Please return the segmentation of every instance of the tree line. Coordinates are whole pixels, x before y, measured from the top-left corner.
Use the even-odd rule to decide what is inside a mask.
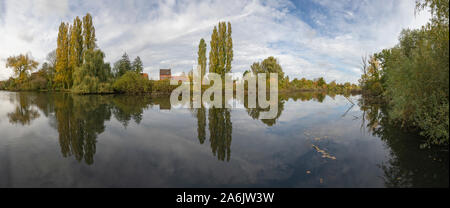
[[[76,17],[71,24],[62,22],[59,27],[56,49],[48,54],[46,62],[42,64],[41,69],[35,73],[31,73],[39,65],[29,54],[9,57],[7,61],[7,67],[13,69],[16,77],[0,83],[0,89],[17,90],[44,90],[69,91],[82,94],[97,93],[170,93],[175,87],[170,85],[169,81],[152,81],[142,75],[143,69],[143,63],[138,55],[131,63],[128,53],[124,53],[120,60],[114,63],[113,69],[105,60],[105,55],[98,47],[92,16],[88,13],[82,18]],[[210,44],[209,56],[207,58],[207,42],[202,37],[198,47],[198,64],[201,69],[201,78],[205,76],[207,66],[210,73],[218,73],[224,78],[226,73],[232,72],[233,50],[232,30],[230,22],[220,22],[212,29]],[[261,62],[256,62],[251,65],[249,70],[245,71],[244,75],[250,72],[255,75],[259,73],[278,73],[279,89],[288,90],[327,91],[339,94],[360,89],[356,85],[348,83],[339,84],[334,81],[327,84],[322,77],[314,80],[298,79],[291,80],[285,75],[281,66],[276,58],[271,56]]]
[[[398,44],[392,48],[386,49],[369,57],[363,59],[362,69],[363,73],[360,79],[360,84],[363,90],[365,99],[371,99],[376,98],[389,106],[387,113],[390,122],[410,131],[419,131],[427,140],[421,147],[429,147],[433,145],[448,145],[449,137],[449,20],[449,1],[431,0],[417,0],[416,5],[416,13],[429,8],[432,16],[430,21],[420,29],[406,29],[401,32]]]
[[[7,59],[6,68],[12,68],[15,75],[8,80],[0,82],[0,89],[15,90],[38,90],[69,91],[82,94],[95,93],[133,92],[142,88],[148,91],[151,85],[146,77],[142,76],[143,68],[143,62],[138,55],[132,63],[125,52],[121,59],[117,61],[112,69],[109,63],[105,62],[105,53],[98,48],[94,24],[91,16],[88,12],[83,18],[76,17],[71,24],[63,22],[59,26],[56,49],[48,54],[46,60],[37,72],[31,73],[38,67],[39,63],[33,60],[30,54],[20,54],[16,56],[12,56]],[[142,83],[143,87],[136,86]],[[129,83],[134,83],[131,87]]]
[[[226,73],[230,73],[232,68],[231,63],[233,60],[232,30],[230,22],[220,22],[214,28],[211,35],[210,48],[209,57],[206,57],[207,44],[203,38],[199,41],[197,56],[198,54],[197,63],[201,70],[200,75],[202,80],[206,73],[207,61],[208,60],[209,73],[215,73],[220,74],[223,79]],[[267,77],[269,73],[278,73],[278,89],[289,91],[327,91],[332,93],[341,94],[352,92],[361,90],[358,85],[347,82],[343,84],[337,83],[333,81],[327,84],[323,77],[312,80],[308,80],[304,78],[300,79],[295,78],[291,82],[288,75],[286,77],[280,64],[276,58],[271,56],[260,62],[255,62],[251,65],[249,70],[244,71],[243,76],[247,75],[249,73],[256,76],[259,73],[267,73]],[[207,85],[209,83],[202,83]]]

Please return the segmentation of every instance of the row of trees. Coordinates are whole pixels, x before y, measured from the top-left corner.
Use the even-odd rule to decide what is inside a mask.
[[[92,21],[92,17],[89,13],[83,18],[83,22],[79,17],[74,18],[72,26],[71,24],[62,22],[59,27],[59,31],[57,41],[55,71],[54,80],[54,84],[65,89],[69,89],[73,86],[74,79],[73,75],[85,62],[92,61],[92,56],[102,56],[98,58],[103,58],[102,52],[98,50],[94,51],[97,46],[96,43],[95,29]]]
[[[140,75],[143,71],[143,63],[138,55],[131,63],[128,53],[124,53],[121,59],[114,63],[112,70],[110,64],[104,62],[105,54],[97,48],[95,32],[91,15],[87,14],[82,20],[78,16],[73,20],[73,24],[61,23],[59,30],[57,42],[57,48],[48,55],[47,60],[44,64],[34,80],[28,80],[28,87],[20,86],[13,87],[17,89],[61,89],[70,90],[77,93],[96,93],[125,92],[140,93],[152,91],[152,86],[156,85],[163,91],[170,91],[169,82],[158,83],[145,80]],[[209,72],[217,73],[224,77],[226,73],[231,73],[233,57],[232,28],[229,22],[220,22],[213,30],[211,36],[209,57],[206,56],[207,46],[205,40],[201,39],[198,48],[198,64],[201,69],[201,78],[205,75],[208,61]],[[250,70],[245,71],[244,75],[250,72],[254,74],[261,73],[278,73],[279,89],[322,90],[330,90],[337,93],[347,90],[358,90],[357,86],[349,83],[338,84],[334,81],[328,84],[321,78],[316,80],[296,79],[290,81],[289,77],[285,75],[281,66],[275,57],[269,57],[261,62],[256,62],[251,65]],[[12,57],[10,67],[14,67],[18,77],[19,83],[24,82],[29,76],[28,72],[36,68],[38,64],[27,56]],[[11,85],[11,83],[0,83],[0,87],[4,89],[1,85]],[[136,87],[138,82],[145,85]],[[127,73],[126,77],[122,78]]]
[[[104,61],[105,55],[97,46],[96,41],[95,28],[92,21],[92,17],[89,13],[81,19],[77,17],[73,20],[73,24],[66,23],[62,22],[59,27],[57,42],[57,48],[48,54],[46,62],[43,63],[41,69],[37,72],[31,73],[39,64],[29,55],[19,55],[8,58],[6,67],[14,69],[15,77],[0,83],[0,89],[17,90],[69,90],[76,93],[98,93],[125,92],[131,92],[135,93],[137,88],[141,93],[143,88],[147,93],[151,88],[151,84],[147,77],[142,77],[143,68],[143,64],[139,56],[135,58],[131,63],[128,56],[125,52],[121,59],[114,64],[114,68],[111,70],[110,64]],[[144,83],[142,87],[136,85]],[[122,78],[127,73],[126,77]]]
[[[278,73],[278,79],[279,89],[284,90],[289,90],[294,91],[298,90],[309,91],[323,91],[333,93],[342,94],[347,93],[351,91],[358,91],[360,86],[347,82],[343,84],[333,81],[327,84],[323,77],[318,78],[313,80],[309,80],[304,78],[300,79],[296,78],[292,80],[289,79],[289,76],[285,76],[282,68],[278,61],[275,57],[270,56],[261,62],[256,62],[251,65],[250,70],[246,70],[243,75],[245,76],[246,74],[251,73],[254,75],[261,73]]]
[[[216,73],[220,75],[223,79],[226,73],[230,73],[232,68],[231,64],[233,60],[233,54],[232,31],[230,22],[220,22],[216,27],[215,25],[211,35],[209,58],[206,54],[207,49],[207,45],[204,39],[202,38],[199,43],[197,55],[198,55],[197,63],[201,70],[200,72],[200,76],[202,80],[206,73],[207,63],[208,57],[209,59],[208,66],[210,73]],[[189,72],[189,77],[192,78],[192,72]]]
[[[432,15],[431,21],[420,29],[412,30],[403,30],[399,38],[399,42],[395,47],[383,50],[363,60],[363,74],[360,79],[360,83],[365,95],[376,96],[382,98],[384,102],[389,104],[388,114],[391,122],[411,130],[418,130],[427,138],[427,142],[422,146],[439,145],[447,145],[449,138],[449,83],[449,1],[430,0],[417,1],[416,11],[420,11],[429,8]]]
[[[232,31],[230,22],[227,23],[223,22],[219,22],[218,26],[214,27],[211,37],[209,59],[209,72],[211,72],[219,74],[223,77],[225,77],[225,73],[230,73],[232,68],[231,63],[233,59],[233,51],[232,36],[231,38]],[[199,63],[201,67],[203,63]],[[199,53],[201,51],[199,46]],[[202,60],[206,60],[203,58],[202,56]],[[200,43],[201,46],[201,40]]]
[[[55,73],[53,79],[55,88],[72,89],[73,92],[80,93],[94,93],[98,92],[103,93],[113,92],[111,85],[112,77],[110,64],[104,62],[105,55],[101,50],[97,48],[95,30],[92,19],[92,16],[88,13],[81,21],[79,17],[74,18],[72,26],[68,23],[61,23],[58,35],[56,52]]]

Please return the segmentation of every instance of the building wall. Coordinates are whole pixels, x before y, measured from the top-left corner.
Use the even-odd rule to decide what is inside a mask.
[[[160,73],[160,80],[170,80],[171,79],[171,75],[161,75]]]

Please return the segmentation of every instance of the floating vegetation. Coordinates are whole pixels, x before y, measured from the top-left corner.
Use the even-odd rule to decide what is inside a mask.
[[[312,144],[312,147],[318,152],[322,154],[322,158],[326,158],[334,160],[336,160],[336,157],[331,155],[325,151],[316,146],[317,145]]]
[[[305,131],[304,134],[306,137],[315,141],[319,141],[323,139],[327,139],[330,137],[328,136],[320,136],[319,134],[319,136],[316,134],[314,134],[309,131]]]

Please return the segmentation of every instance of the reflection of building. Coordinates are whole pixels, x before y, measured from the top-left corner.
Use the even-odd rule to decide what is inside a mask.
[[[171,110],[171,106],[170,102],[165,102],[167,103],[160,103],[159,106],[160,110]]]
[[[171,69],[160,69],[160,80],[170,80],[171,78]]]

